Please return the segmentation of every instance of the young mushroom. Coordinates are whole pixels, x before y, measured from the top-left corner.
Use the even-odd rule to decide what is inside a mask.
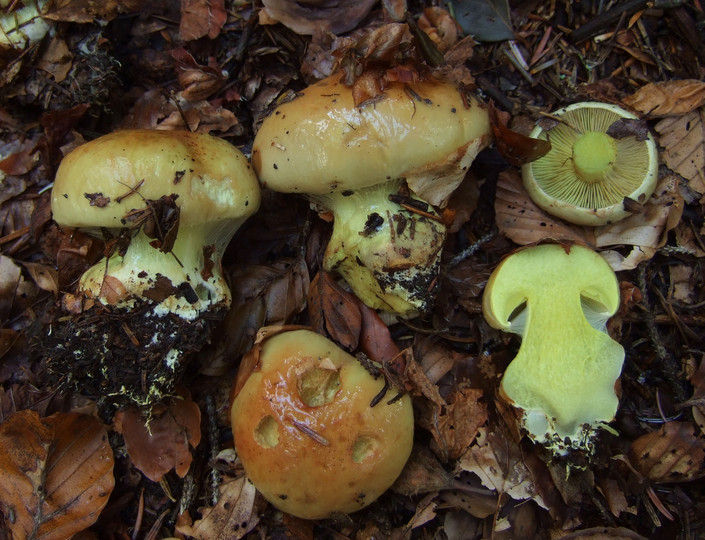
[[[80,292],[105,304],[117,307],[130,307],[138,300],[153,301],[155,314],[172,313],[190,321],[204,311],[229,307],[230,291],[222,274],[221,259],[223,251],[242,223],[258,209],[260,198],[259,186],[254,172],[242,153],[224,140],[209,135],[179,131],[123,130],[101,137],[78,147],[63,159],[56,174],[51,203],[54,220],[61,226],[97,231],[106,230],[129,233],[128,245],[102,260],[83,274],[79,287]]]
[[[263,186],[281,192],[308,194],[312,201],[333,212],[333,231],[324,258],[324,268],[342,276],[361,300],[371,307],[408,317],[427,310],[431,302],[446,230],[433,205],[442,205],[464,177],[476,154],[491,141],[491,133],[487,111],[476,99],[462,94],[454,85],[436,81],[412,83],[390,83],[381,95],[359,106],[355,105],[352,89],[339,81],[340,75],[334,75],[307,88],[293,100],[282,104],[262,123],[253,143],[252,162]]]
[[[502,378],[500,392],[522,415],[521,422],[530,438],[551,448],[555,453],[564,454],[571,450],[590,451],[596,429],[613,420],[618,406],[615,384],[620,375],[624,358],[624,349],[606,333],[605,323],[618,309],[620,298],[618,282],[612,269],[600,255],[585,247],[547,244],[521,250],[504,259],[491,274],[483,296],[483,313],[491,327],[521,335],[522,340],[518,353],[507,368]]]
[[[267,500],[282,511],[306,519],[319,519],[354,512],[370,504],[392,485],[401,472],[410,454],[413,442],[414,420],[410,397],[385,391],[385,382],[380,375],[374,376],[357,360],[326,338],[309,330],[300,329],[285,331],[267,338],[262,342],[254,371],[238,378],[245,381],[236,386],[231,411],[231,421],[236,450],[248,477]]]
[[[222,252],[242,223],[259,208],[260,190],[256,176],[243,154],[228,142],[210,135],[185,132],[145,130],[125,130],[106,135],[77,147],[63,159],[56,174],[51,203],[54,221],[62,228],[79,228],[95,234],[113,234],[106,242],[106,256],[81,276],[74,296],[83,306],[51,333],[49,368],[90,394],[148,405],[169,394],[185,369],[188,357],[209,341],[208,322],[223,317],[231,301],[231,294],[221,269]]]
[[[532,137],[550,140],[552,148],[546,155],[521,167],[524,185],[532,200],[546,212],[576,224],[595,226],[617,221],[631,215],[624,207],[625,198],[644,204],[655,190],[658,174],[658,157],[655,141],[646,128],[639,123],[637,117],[615,105],[593,102],[575,103],[552,114],[557,120],[549,130],[538,125],[531,133]]]

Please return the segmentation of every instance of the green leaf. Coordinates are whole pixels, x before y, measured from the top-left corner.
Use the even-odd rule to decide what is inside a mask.
[[[514,39],[508,0],[450,0],[446,2],[447,7],[456,19],[465,34],[472,35],[477,41],[492,42]]]

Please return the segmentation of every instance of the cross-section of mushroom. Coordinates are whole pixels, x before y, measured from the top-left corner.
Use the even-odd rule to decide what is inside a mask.
[[[564,453],[572,449],[590,451],[596,429],[614,419],[618,404],[615,386],[621,372],[624,356],[624,349],[606,333],[605,324],[618,308],[620,297],[617,279],[607,262],[598,254],[585,247],[547,244],[521,250],[504,259],[490,276],[483,298],[483,312],[487,321],[492,327],[519,334],[522,339],[518,353],[505,371],[501,384],[501,395],[522,412],[522,425],[533,440],[545,444],[557,453]]]

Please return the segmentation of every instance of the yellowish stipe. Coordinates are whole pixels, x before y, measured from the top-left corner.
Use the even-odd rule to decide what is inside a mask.
[[[600,182],[613,166],[616,160],[616,144],[613,138],[605,133],[590,131],[585,133],[577,139],[573,147],[573,164],[579,179],[589,184]]]

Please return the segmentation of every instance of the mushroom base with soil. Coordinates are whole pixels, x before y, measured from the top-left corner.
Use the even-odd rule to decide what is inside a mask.
[[[407,318],[429,309],[433,299],[436,281],[440,271],[441,253],[446,235],[446,228],[431,205],[415,197],[400,196],[398,192],[401,182],[392,182],[359,190],[341,192],[315,198],[326,206],[333,209],[334,219],[333,231],[326,250],[323,264],[325,270],[336,272],[344,278],[358,298],[372,308],[391,312]]]
[[[140,301],[129,309],[113,309],[108,314],[103,306],[96,305],[79,314],[57,318],[50,335],[41,337],[40,350],[44,351],[49,372],[63,388],[72,388],[84,395],[95,399],[108,409],[129,404],[149,406],[170,395],[189,369],[195,354],[209,343],[212,325],[225,314],[225,309],[208,313],[210,317],[188,321],[174,314],[156,315],[150,302]]]

